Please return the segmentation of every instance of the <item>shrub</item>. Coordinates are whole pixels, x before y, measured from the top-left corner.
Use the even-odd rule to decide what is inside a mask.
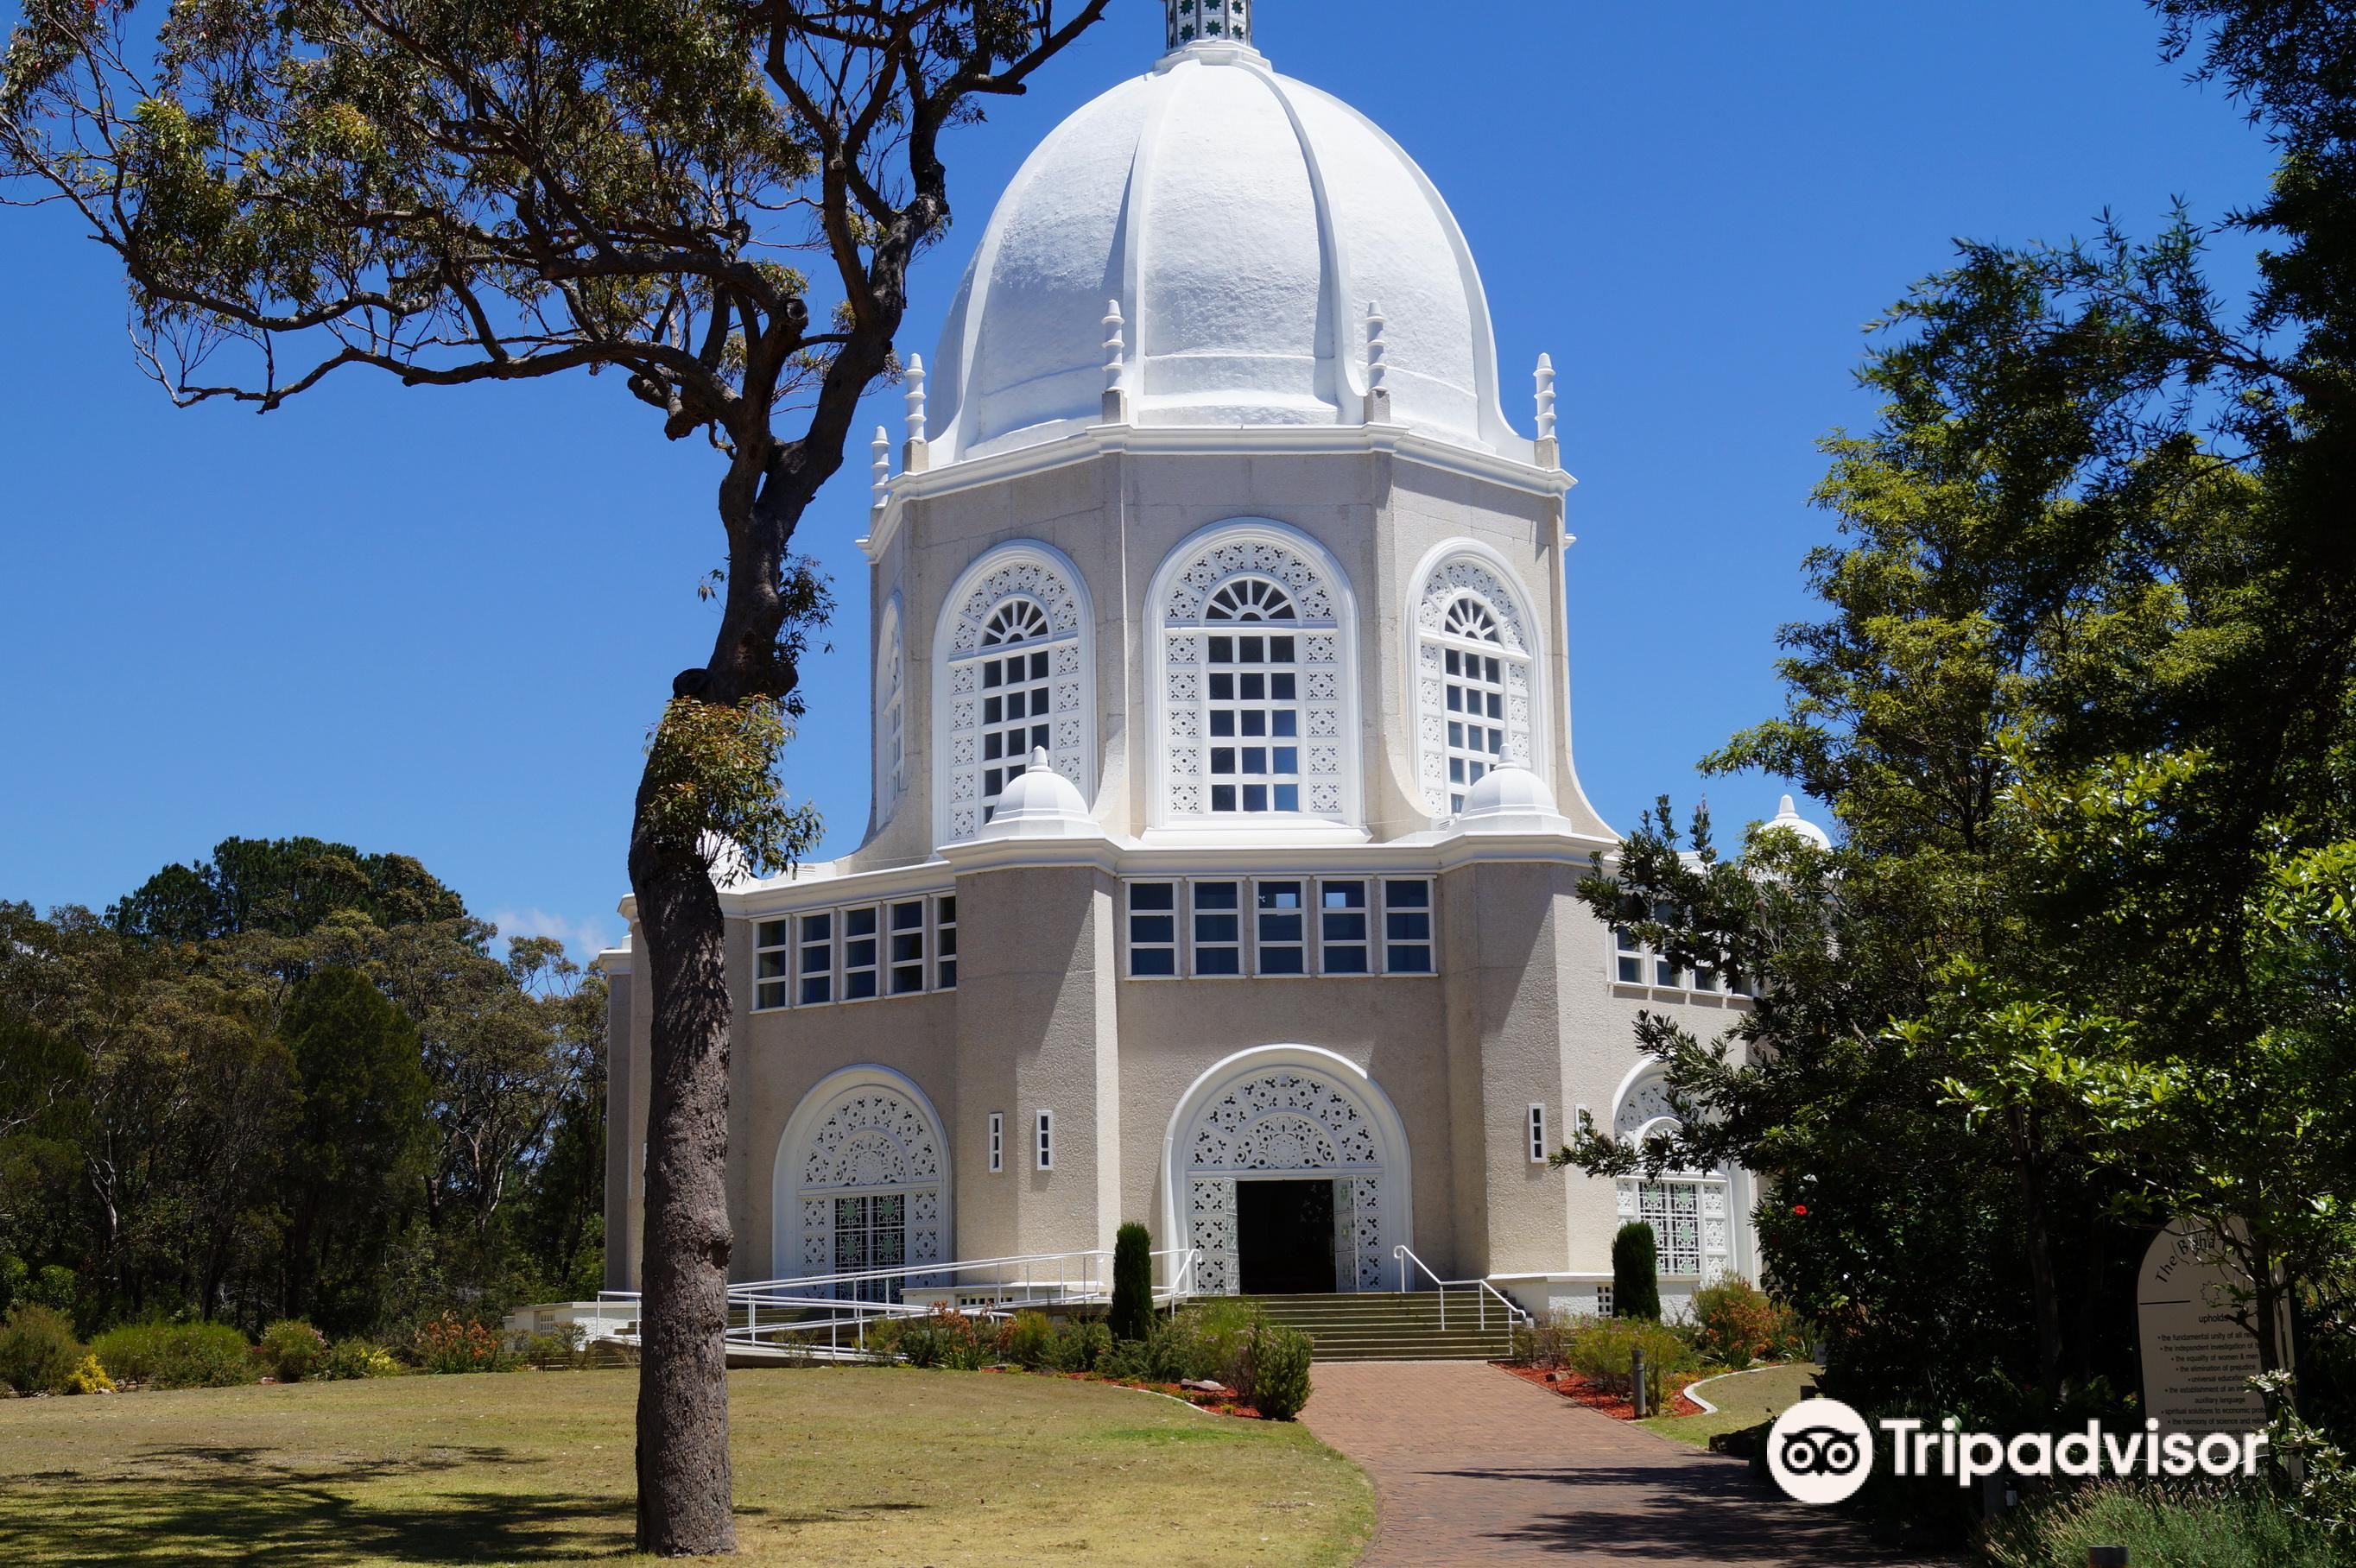
[[[1676,1334],[1663,1325],[1644,1318],[1590,1318],[1576,1328],[1567,1349],[1567,1360],[1571,1369],[1594,1382],[1633,1392],[1633,1357],[1637,1349],[1643,1349],[1647,1371],[1647,1384],[1655,1406],[1666,1375],[1691,1366],[1691,1353]]]
[[[2046,1568],[2054,1563],[2085,1563],[2091,1545],[2126,1545],[2133,1563],[2198,1564],[2200,1568],[2328,1568],[2342,1561],[2320,1532],[2306,1526],[2259,1486],[2216,1487],[2104,1481],[2047,1496],[2014,1510],[1993,1524],[1982,1550],[1994,1568]]]
[[[328,1348],[327,1338],[303,1319],[285,1319],[272,1323],[264,1331],[258,1348],[258,1358],[281,1384],[295,1382],[316,1371],[326,1359]]]
[[[976,1371],[998,1359],[997,1329],[941,1303],[923,1317],[887,1320],[868,1331],[869,1349],[884,1358],[896,1358],[914,1367]]]
[[[1123,1224],[1117,1232],[1113,1265],[1113,1287],[1107,1324],[1119,1340],[1145,1340],[1153,1327],[1151,1236],[1145,1226],[1132,1222]]]
[[[1047,1363],[1054,1371],[1068,1372],[1093,1372],[1110,1355],[1114,1343],[1108,1328],[1102,1321],[1091,1319],[1066,1323],[1056,1329],[1047,1353]]]
[[[80,1361],[68,1377],[61,1392],[70,1395],[77,1395],[116,1392],[116,1386],[95,1354],[84,1353]]]
[[[204,1322],[177,1324],[152,1322],[122,1326],[99,1336],[91,1346],[102,1363],[116,1380],[163,1389],[240,1385],[253,1381],[251,1357],[243,1335],[230,1325]]]
[[[1614,1280],[1613,1314],[1623,1318],[1660,1319],[1655,1238],[1649,1223],[1639,1221],[1623,1224],[1614,1237],[1612,1253]]]
[[[1055,1334],[1055,1328],[1044,1314],[1031,1309],[1017,1312],[1002,1332],[1001,1349],[1006,1360],[1027,1370],[1036,1371],[1049,1364]]]
[[[1240,1397],[1258,1410],[1263,1418],[1288,1422],[1295,1418],[1310,1396],[1312,1342],[1307,1334],[1287,1326],[1272,1323],[1263,1317],[1256,1317],[1243,1333],[1234,1383]]]
[[[19,1302],[0,1328],[0,1380],[21,1395],[63,1392],[85,1352],[66,1319],[54,1309],[35,1301]]]
[[[514,1355],[525,1364],[541,1371],[574,1369],[583,1363],[587,1330],[579,1324],[568,1324],[545,1332],[519,1334],[514,1338],[511,1346]]]
[[[486,1372],[500,1370],[509,1363],[497,1334],[480,1323],[459,1319],[454,1313],[446,1312],[419,1327],[414,1339],[414,1349],[420,1367],[428,1372],[446,1374]]]
[[[1544,1317],[1526,1326],[1517,1323],[1513,1329],[1514,1360],[1542,1368],[1558,1368],[1565,1365],[1569,1343],[1580,1326],[1592,1318],[1573,1314],[1566,1309],[1556,1309]]]
[[[1706,1360],[1738,1371],[1767,1354],[1777,1338],[1778,1310],[1766,1296],[1741,1277],[1730,1275],[1697,1292],[1692,1301],[1695,1348]]]
[[[368,1339],[355,1337],[337,1341],[331,1346],[318,1368],[316,1375],[325,1381],[345,1381],[400,1375],[402,1370],[398,1360],[382,1347]]]

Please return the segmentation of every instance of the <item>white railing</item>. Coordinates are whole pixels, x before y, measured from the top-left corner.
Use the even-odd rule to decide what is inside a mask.
[[[1494,1297],[1503,1308],[1506,1328],[1536,1323],[1534,1317],[1484,1279],[1445,1281],[1404,1243],[1394,1247],[1394,1257],[1398,1262],[1401,1293],[1410,1290],[1408,1271],[1409,1263],[1432,1283],[1440,1296],[1440,1328],[1446,1330],[1447,1294],[1450,1289],[1477,1288],[1476,1299],[1480,1315],[1480,1326],[1485,1332],[1488,1300]]]
[[[1111,1253],[1107,1249],[906,1266],[734,1284],[729,1286],[727,1341],[735,1348],[806,1353],[834,1359],[864,1356],[868,1328],[880,1320],[921,1317],[941,1307],[971,1317],[1001,1317],[1017,1308],[1087,1306],[1109,1302]],[[1192,1297],[1198,1252],[1187,1249],[1153,1253],[1155,1307],[1171,1308]],[[602,1291],[590,1337],[637,1344],[641,1294],[632,1291]]]

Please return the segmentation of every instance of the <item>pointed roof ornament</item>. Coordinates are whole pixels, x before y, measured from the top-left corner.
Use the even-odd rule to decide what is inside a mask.
[[[1782,796],[1778,815],[1764,826],[1769,829],[1779,829],[1794,833],[1821,849],[1829,849],[1831,846],[1830,837],[1821,827],[1804,818],[1797,813],[1794,797],[1788,794]]]
[[[889,435],[885,426],[878,425],[873,436],[872,474],[873,491],[873,505],[879,509],[886,504],[891,473]]]
[[[1366,385],[1365,409],[1365,421],[1370,424],[1391,422],[1391,394],[1387,386],[1387,321],[1377,302],[1369,301],[1365,313],[1366,349]]]
[[[1124,385],[1126,351],[1125,322],[1118,298],[1108,302],[1108,312],[1103,321],[1105,331],[1105,382],[1102,396],[1102,419],[1108,424],[1124,424],[1129,421]]]
[[[1557,375],[1550,355],[1542,352],[1538,357],[1535,373],[1537,434],[1539,440],[1551,440],[1557,438]]]
[[[905,473],[922,473],[929,466],[926,398],[926,374],[922,355],[912,355],[905,373],[906,438],[902,466]]]
[[[1199,42],[1228,42],[1250,47],[1252,41],[1252,14],[1257,8],[1258,0],[1165,0],[1168,49],[1176,50]]]

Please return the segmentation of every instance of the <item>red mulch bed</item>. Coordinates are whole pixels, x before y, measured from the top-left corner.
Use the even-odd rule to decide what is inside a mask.
[[[1189,1403],[1212,1413],[1253,1420],[1264,1419],[1257,1409],[1230,1396],[1222,1396],[1204,1391],[1187,1389],[1178,1384],[1111,1378],[1093,1372],[1052,1372],[1024,1373],[1021,1368],[985,1368],[993,1372],[1058,1377],[1069,1381],[1099,1383],[1157,1392]]]
[[[1494,1366],[1530,1383],[1621,1421],[1636,1418],[1633,1403],[1627,1395],[1595,1383],[1568,1370],[1552,1371],[1526,1363],[1493,1362]],[[1655,1413],[1676,1416],[1705,1414],[1700,1406],[1687,1397],[1681,1386],[1671,1394],[1671,1410]]]

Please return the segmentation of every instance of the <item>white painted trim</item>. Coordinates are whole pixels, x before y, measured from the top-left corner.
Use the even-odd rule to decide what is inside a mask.
[[[825,1075],[803,1095],[782,1132],[773,1156],[771,1279],[791,1278],[804,1272],[798,1261],[800,1235],[800,1186],[794,1175],[795,1157],[824,1114],[844,1093],[862,1087],[882,1087],[910,1099],[928,1120],[941,1162],[940,1198],[941,1264],[954,1262],[958,1253],[954,1219],[955,1182],[954,1151],[945,1123],[929,1097],[912,1078],[888,1066],[870,1063],[847,1066]]]
[[[1407,581],[1402,623],[1403,693],[1409,720],[1409,798],[1430,807],[1424,792],[1423,770],[1425,745],[1422,731],[1426,711],[1420,690],[1420,654],[1424,635],[1419,613],[1430,580],[1450,561],[1461,557],[1475,560],[1494,573],[1515,599],[1514,606],[1526,646],[1519,656],[1528,672],[1530,715],[1526,741],[1529,755],[1523,764],[1546,778],[1553,762],[1551,717],[1558,696],[1548,689],[1553,654],[1549,631],[1522,573],[1501,551],[1481,540],[1459,539],[1441,542],[1427,551]],[[1431,818],[1436,826],[1449,819],[1446,812]],[[1445,758],[1444,738],[1440,753]]]
[[[1359,731],[1363,669],[1355,591],[1334,555],[1306,531],[1272,518],[1248,516],[1227,518],[1191,533],[1165,555],[1150,580],[1140,630],[1145,639],[1148,831],[1181,827],[1251,832],[1297,820],[1275,816],[1224,820],[1208,816],[1173,818],[1169,810],[1168,743],[1170,715],[1167,600],[1175,583],[1193,564],[1211,551],[1235,543],[1267,543],[1299,555],[1322,576],[1333,613],[1339,685],[1337,696],[1342,806],[1341,826],[1363,829],[1365,815]],[[1311,826],[1332,824],[1334,819],[1304,812],[1296,819]],[[1325,629],[1302,626],[1301,639],[1326,634]],[[1302,751],[1309,751],[1312,737],[1300,737]]]
[[[1161,1165],[1161,1233],[1165,1246],[1187,1247],[1187,1172],[1180,1167],[1180,1141],[1206,1106],[1235,1082],[1276,1068],[1295,1067],[1332,1079],[1355,1098],[1383,1140],[1383,1212],[1387,1232],[1379,1243],[1386,1259],[1394,1245],[1414,1245],[1412,1153],[1402,1118],[1382,1087],[1363,1066],[1329,1049],[1303,1044],[1270,1044],[1236,1051],[1199,1073],[1178,1101],[1165,1129]]]
[[[954,763],[952,722],[957,697],[952,688],[951,666],[980,655],[958,656],[953,645],[964,602],[980,581],[1008,566],[1030,563],[1064,580],[1076,605],[1080,735],[1076,762],[1082,776],[1070,778],[1093,808],[1103,762],[1097,752],[1097,714],[1099,704],[1095,661],[1097,619],[1087,578],[1066,554],[1042,540],[1023,539],[1006,542],[982,552],[958,575],[941,602],[929,654],[930,777],[935,845],[952,844]],[[1045,645],[1053,648],[1062,640],[1059,636]]]

